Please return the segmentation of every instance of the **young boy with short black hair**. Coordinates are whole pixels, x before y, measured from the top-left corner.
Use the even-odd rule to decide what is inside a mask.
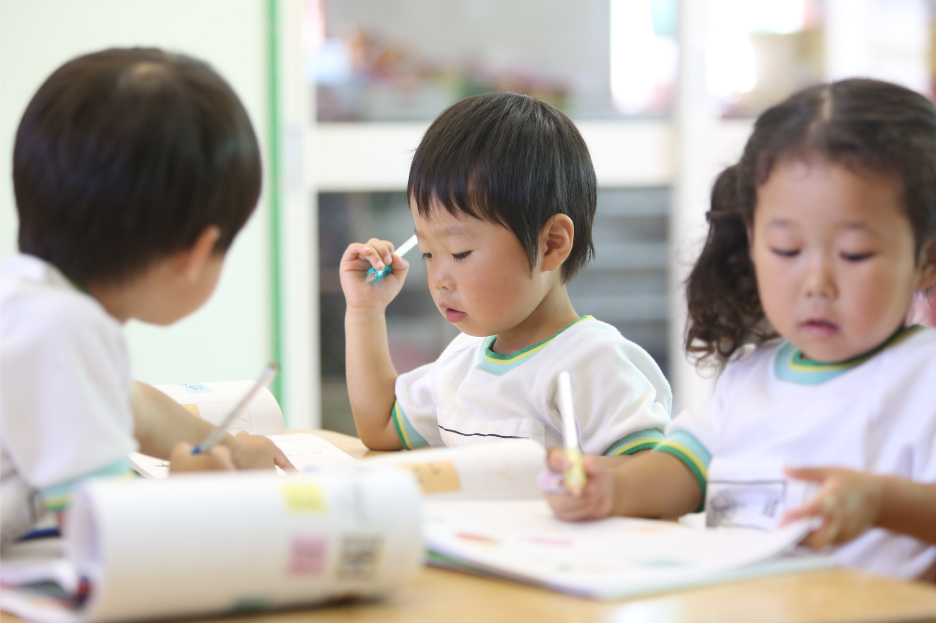
[[[72,59],[54,72],[39,89],[24,112],[15,140],[13,174],[18,215],[20,254],[7,258],[0,284],[0,484],[2,488],[2,543],[8,543],[28,531],[46,513],[64,510],[73,487],[90,476],[127,474],[128,453],[137,449],[160,458],[174,457],[173,467],[192,469],[289,466],[283,454],[266,437],[226,437],[214,456],[190,457],[190,445],[202,441],[214,427],[189,413],[155,388],[132,381],[122,324],[130,318],[166,325],[196,310],[210,297],[219,277],[227,249],[255,207],[261,187],[260,151],[246,112],[229,86],[206,63],[154,49],[112,49]]]
[[[589,316],[579,317],[568,298],[567,284],[594,254],[591,232],[596,203],[596,179],[586,145],[572,122],[554,107],[526,96],[504,93],[473,96],[452,105],[431,124],[414,155],[407,191],[419,245],[427,264],[429,288],[443,316],[462,331],[435,362],[398,376],[390,359],[385,314],[386,305],[400,292],[409,264],[394,253],[392,243],[376,239],[350,245],[341,260],[340,277],[346,300],[347,379],[354,417],[361,440],[375,450],[463,444],[507,438],[531,438],[547,446],[561,445],[561,417],[557,407],[556,378],[563,369],[571,372],[576,416],[583,450],[588,454],[625,455],[651,448],[662,438],[671,410],[671,389],[652,357],[609,325]],[[379,282],[365,283],[366,270],[390,265],[393,270]]]

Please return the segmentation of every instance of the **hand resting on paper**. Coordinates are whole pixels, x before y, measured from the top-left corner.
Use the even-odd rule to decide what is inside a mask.
[[[209,453],[196,455],[192,454],[193,446],[185,442],[181,442],[174,447],[170,457],[170,472],[174,474],[189,472],[234,470],[235,466],[232,460],[230,451],[224,446],[215,446]]]
[[[273,469],[275,465],[287,471],[297,471],[282,451],[267,437],[250,435],[243,431],[232,438],[234,443],[216,445],[208,454],[192,455],[193,446],[183,441],[174,447],[170,457],[170,473],[200,471],[246,469]]]
[[[936,543],[936,483],[926,484],[899,478],[883,476],[838,468],[804,468],[786,470],[787,475],[794,479],[811,481],[821,485],[819,493],[806,504],[787,513],[783,520],[784,524],[807,517],[821,517],[822,524],[802,541],[816,550],[830,545],[848,542],[874,526],[912,536],[928,543]]]
[[[242,431],[233,437],[236,445],[232,452],[232,459],[236,469],[273,469],[277,467],[289,472],[294,472],[298,471],[287,458],[283,451],[279,448],[268,437],[257,435],[249,435],[246,431]]]

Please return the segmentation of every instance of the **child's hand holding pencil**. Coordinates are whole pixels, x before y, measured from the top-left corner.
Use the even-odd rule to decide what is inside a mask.
[[[585,477],[585,483],[578,496],[574,496],[567,486],[563,484],[563,474],[571,468],[572,464],[563,449],[551,447],[547,456],[547,466],[550,471],[546,474],[540,484],[546,499],[552,508],[557,518],[568,521],[581,521],[601,519],[612,515],[614,496],[614,480],[611,472],[599,457],[587,455],[581,458],[581,467]]]
[[[561,372],[558,377],[558,402],[563,424],[564,449],[550,448],[547,460],[550,472],[545,475],[541,483],[547,499],[560,519],[573,520],[585,520],[606,517],[611,513],[613,480],[610,474],[594,457],[583,456],[579,444],[572,394],[571,378],[568,372]]]

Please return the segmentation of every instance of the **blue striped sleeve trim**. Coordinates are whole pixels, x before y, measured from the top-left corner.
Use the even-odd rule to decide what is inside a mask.
[[[627,455],[646,450],[652,449],[665,438],[664,432],[660,429],[652,428],[633,432],[625,436],[612,444],[609,448],[604,451],[603,455],[610,456]]]
[[[702,495],[702,502],[697,512],[704,510],[707,481],[707,472],[711,459],[711,454],[694,436],[687,432],[678,429],[654,448],[653,452],[662,452],[672,455],[684,463],[696,479],[700,487]]]
[[[51,512],[58,512],[64,510],[70,503],[73,491],[77,486],[89,478],[98,477],[132,477],[136,474],[131,470],[128,458],[124,457],[108,465],[63,483],[48,487],[42,491],[43,500],[47,510]]]
[[[412,425],[406,417],[398,401],[395,401],[391,414],[398,436],[404,449],[411,450],[429,446],[429,444]]]

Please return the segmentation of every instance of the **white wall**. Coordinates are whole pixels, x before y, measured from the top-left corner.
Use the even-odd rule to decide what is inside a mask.
[[[31,95],[54,68],[77,54],[112,46],[157,46],[184,52],[208,61],[227,79],[244,103],[266,152],[268,134],[267,50],[265,1],[253,0],[0,0],[0,255],[16,252],[16,218],[11,175],[11,156],[16,127]],[[165,383],[247,379],[255,377],[271,355],[270,324],[269,200],[265,191],[257,210],[231,249],[219,287],[211,301],[195,314],[166,329],[131,322],[127,328],[135,377],[151,383]]]

